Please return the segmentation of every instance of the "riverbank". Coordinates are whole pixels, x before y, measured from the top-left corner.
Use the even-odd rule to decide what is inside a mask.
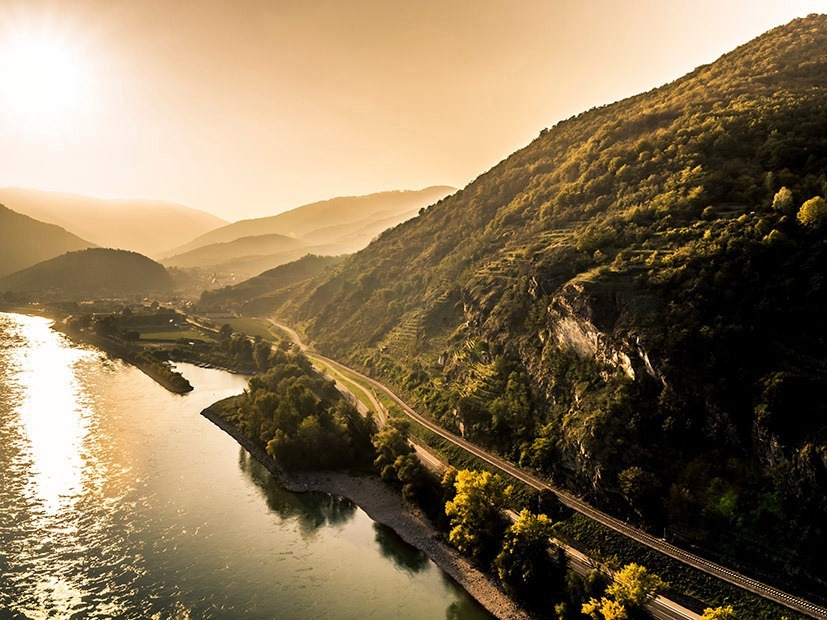
[[[413,511],[405,504],[400,494],[395,492],[379,479],[372,476],[355,476],[345,472],[320,472],[288,474],[259,446],[249,439],[232,424],[223,419],[219,412],[230,404],[232,397],[215,403],[201,412],[203,416],[232,437],[269,471],[284,488],[293,492],[305,492],[312,491],[328,493],[347,498],[362,509],[374,521],[391,528],[407,543],[423,552],[495,617],[504,620],[529,620],[531,616],[516,605],[496,584],[493,579],[472,566],[468,560],[441,540],[424,515]]]

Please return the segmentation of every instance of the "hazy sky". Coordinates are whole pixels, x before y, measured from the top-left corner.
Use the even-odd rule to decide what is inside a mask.
[[[322,198],[447,183],[459,188],[532,139],[543,128],[579,112],[669,82],[768,29],[812,12],[827,12],[827,0],[405,0],[63,0],[1,0],[0,11],[0,186],[12,185],[112,197],[148,197],[176,201],[232,219],[270,214]]]

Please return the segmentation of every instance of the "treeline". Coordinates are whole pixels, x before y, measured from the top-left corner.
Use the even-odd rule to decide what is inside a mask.
[[[181,393],[188,392],[194,389],[190,383],[180,372],[173,370],[168,361],[162,356],[157,356],[150,352],[141,352],[125,358],[169,390],[174,392]]]
[[[372,438],[375,428],[372,419],[363,417],[353,404],[344,399],[332,381],[324,378],[313,369],[307,357],[284,342],[274,349],[263,340],[250,350],[256,354],[256,361],[263,373],[250,379],[248,388],[236,402],[236,408],[228,417],[244,434],[260,443],[271,457],[287,470],[301,470],[369,467],[374,457]]]
[[[466,556],[481,570],[493,576],[510,596],[540,617],[558,620],[643,620],[651,617],[645,608],[667,585],[643,566],[633,563],[611,570],[607,567],[594,568],[584,577],[568,569],[566,556],[562,548],[550,540],[555,534],[555,519],[564,513],[562,506],[552,493],[536,493],[529,500],[530,509],[524,509],[517,515],[509,510],[514,503],[514,491],[499,475],[486,471],[448,469],[440,479],[424,469],[408,439],[409,423],[402,418],[390,418],[374,440],[377,456],[374,463],[382,478],[401,489],[406,499],[423,510],[450,543]],[[736,620],[733,607],[708,608],[702,616],[702,620]]]
[[[424,467],[410,441],[408,420],[392,416],[379,431],[370,417],[365,417],[339,393],[333,382],[316,373],[307,357],[284,341],[270,350],[263,373],[250,379],[247,391],[219,414],[265,450],[285,470],[315,470],[345,468],[376,472],[389,484],[400,490],[406,501],[422,509],[442,535],[481,570],[494,576],[509,595],[541,617],[563,620],[576,619],[615,620],[645,618],[644,606],[666,586],[659,578],[635,563],[618,569],[613,580],[596,568],[584,578],[568,570],[564,551],[549,540],[554,533],[554,520],[563,512],[554,494],[537,494],[528,501],[531,507],[512,518],[507,510],[512,504],[512,488],[500,477],[489,472],[450,469],[440,478]],[[735,619],[731,609],[715,609],[703,618]]]
[[[268,369],[272,345],[258,336],[253,337],[243,333],[235,332],[229,324],[225,324],[218,330],[217,341],[207,340],[192,342],[178,340],[178,344],[170,350],[170,356],[174,359],[228,369],[248,374],[264,372]]]

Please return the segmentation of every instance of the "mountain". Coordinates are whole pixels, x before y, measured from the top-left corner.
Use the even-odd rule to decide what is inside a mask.
[[[227,242],[212,243],[162,260],[165,265],[183,268],[199,267],[220,269],[222,264],[244,257],[258,257],[282,253],[290,251],[301,251],[301,255],[307,252],[307,247],[300,241],[290,237],[278,234],[267,234],[255,236],[244,237]],[[222,271],[235,271],[230,267]],[[256,270],[255,275],[263,270]]]
[[[0,192],[0,202],[12,209],[41,221],[57,225],[100,246],[127,249],[155,256],[165,250],[225,224],[224,220],[207,213],[176,204],[149,200],[106,200],[77,195],[18,188],[2,188]]]
[[[0,205],[0,277],[62,254],[66,252],[91,247],[95,245],[68,232],[58,226],[41,222]]]
[[[116,249],[94,248],[67,253],[4,277],[0,279],[0,291],[56,293],[78,299],[87,296],[101,296],[170,291],[173,285],[171,278],[163,266],[138,253]]]
[[[300,259],[266,271],[257,276],[233,286],[227,286],[217,290],[203,292],[198,306],[206,310],[242,310],[246,312],[266,313],[271,309],[279,306],[296,285],[319,275],[328,269],[342,262],[343,257],[307,255]]]
[[[460,191],[391,230],[283,303],[277,313],[300,323],[320,350],[354,363],[389,382],[446,427],[542,474],[606,509],[683,544],[696,545],[724,561],[747,565],[758,575],[822,599],[827,586],[827,484],[827,202],[827,15],[792,21],[663,87],[561,121]]]
[[[307,245],[336,245],[332,253],[352,252],[365,246],[375,236],[385,229],[412,217],[422,208],[454,192],[454,187],[436,186],[416,191],[391,191],[353,197],[340,197],[305,205],[271,217],[242,220],[203,234],[185,245],[167,252],[167,256],[179,255],[188,251],[211,244],[232,241],[239,238],[270,234],[279,234],[302,240],[306,236],[310,236]]]

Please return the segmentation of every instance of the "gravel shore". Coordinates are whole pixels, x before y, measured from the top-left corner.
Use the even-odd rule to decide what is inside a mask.
[[[426,517],[406,505],[400,494],[391,489],[376,476],[356,476],[343,472],[321,472],[288,474],[258,446],[249,440],[231,424],[222,419],[214,405],[202,411],[202,415],[229,434],[255,458],[265,466],[281,485],[293,492],[305,492],[312,491],[329,493],[347,498],[367,513],[371,519],[393,529],[404,541],[422,551],[493,615],[502,620],[529,620],[531,616],[514,603],[496,584],[494,580],[472,566],[468,560],[440,539]]]

